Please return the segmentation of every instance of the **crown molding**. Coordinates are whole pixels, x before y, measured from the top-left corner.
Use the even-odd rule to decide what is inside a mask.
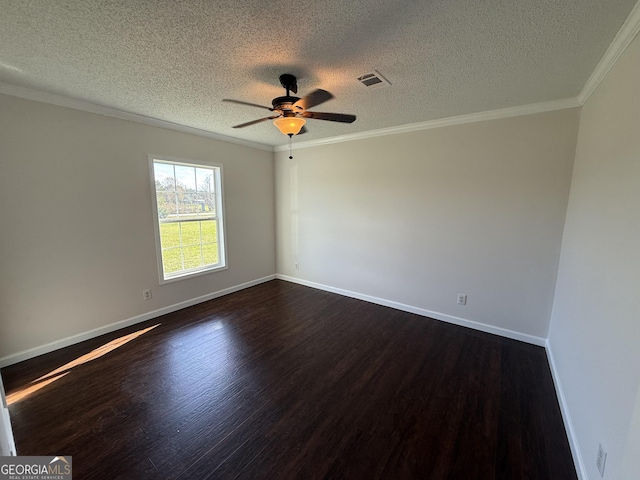
[[[598,64],[589,79],[588,79],[578,97],[580,105],[584,105],[591,95],[636,36],[640,30],[640,1],[638,1],[625,21]]]
[[[85,101],[21,86],[0,82],[0,93],[26,99],[106,116],[176,131],[249,147],[272,152],[274,147],[263,144],[244,140],[196,128],[178,124],[167,121],[145,116],[95,104]]]
[[[334,137],[304,142],[294,144],[296,149],[318,146],[396,134],[476,122],[499,119],[579,107],[581,106],[577,97],[565,99],[538,103],[489,111],[474,113],[410,124],[350,134]],[[289,148],[288,144],[274,147],[275,152],[285,151]]]
[[[296,143],[296,148],[304,148],[370,138],[475,122],[505,118],[577,107],[584,105],[594,91],[626,49],[640,31],[640,0],[634,7],[577,97],[457,116],[339,136]],[[121,119],[195,135],[266,151],[279,152],[288,150],[288,144],[272,146],[240,139],[200,129],[123,111],[60,95],[0,82],[0,93],[27,99]]]
[[[273,146],[252,142],[162,120],[91,103],[86,101],[29,88],[0,82],[0,94],[4,94],[31,100],[102,115],[209,138],[271,152],[287,151],[288,144]],[[468,123],[512,117],[578,107],[583,104],[576,98],[571,98],[475,113],[374,130],[303,142],[294,144],[297,149],[390,135]]]

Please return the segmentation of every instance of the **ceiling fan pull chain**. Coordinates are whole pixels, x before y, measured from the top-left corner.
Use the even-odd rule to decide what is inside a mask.
[[[289,134],[289,159],[293,159],[292,152],[292,134]]]

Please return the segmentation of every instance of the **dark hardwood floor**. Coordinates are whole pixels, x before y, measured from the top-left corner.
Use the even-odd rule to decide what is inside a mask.
[[[577,479],[544,349],[515,341],[282,281],[273,281],[2,369],[17,448],[20,455],[73,455],[74,479],[432,479]],[[26,393],[25,387],[40,389]]]

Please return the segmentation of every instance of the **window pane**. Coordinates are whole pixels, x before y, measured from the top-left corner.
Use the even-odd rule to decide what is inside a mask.
[[[198,201],[197,194],[194,192],[187,192],[179,196],[181,199],[179,202],[179,211],[180,215],[196,215],[200,213],[202,209],[202,205]]]
[[[155,197],[157,208],[158,241],[160,248],[162,271],[165,280],[215,269],[225,266],[222,241],[222,224],[220,191],[221,172],[219,167],[211,167],[160,160],[153,160],[151,165],[156,187],[152,190]]]
[[[216,214],[215,209],[215,195],[210,193],[200,192],[194,195],[195,201],[198,205],[198,215],[206,215],[208,216]]]
[[[181,256],[181,252],[179,248],[172,248],[174,249],[163,250],[162,255],[163,264],[163,268],[165,275],[181,271],[183,269],[182,264]]]
[[[202,241],[204,243],[217,243],[217,226],[215,221],[211,220],[209,221],[201,221]]]
[[[196,191],[195,174],[195,167],[175,165],[175,173],[177,181],[177,187],[180,188],[180,187],[185,191]]]
[[[200,222],[180,222],[182,233],[182,246],[193,245],[198,245],[201,243],[200,236]]]
[[[211,244],[205,244],[202,246],[203,250],[203,254],[204,260],[206,264],[217,264],[219,260],[218,249],[218,243],[213,243]]]
[[[213,170],[209,169],[197,168],[196,169],[197,190],[200,192],[205,192],[210,193],[214,191],[213,180]]]
[[[160,225],[161,245],[163,250],[169,248],[176,247],[180,246],[180,223],[161,223]]]
[[[174,192],[168,192],[160,191],[156,193],[157,204],[158,210],[158,215],[160,219],[164,219],[171,216],[175,216],[176,212],[176,196]]]
[[[195,245],[193,246],[183,247],[182,249],[184,265],[184,269],[190,269],[200,267],[203,265],[200,245]]]
[[[217,240],[217,222],[213,220],[207,220],[198,222],[178,222],[164,223],[160,225],[161,231],[163,263],[165,274],[177,272],[184,269],[191,269],[219,263],[219,254]]]
[[[156,190],[175,191],[174,166],[169,164],[159,163],[157,161],[154,165],[154,171],[156,186]]]

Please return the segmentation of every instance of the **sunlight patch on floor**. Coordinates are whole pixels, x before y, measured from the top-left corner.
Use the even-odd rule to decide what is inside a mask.
[[[119,337],[68,363],[40,377],[27,386],[22,388],[17,391],[7,395],[6,399],[9,406],[21,400],[61,378],[67,375],[73,368],[99,358],[116,349],[135,339],[160,325],[156,325]]]

